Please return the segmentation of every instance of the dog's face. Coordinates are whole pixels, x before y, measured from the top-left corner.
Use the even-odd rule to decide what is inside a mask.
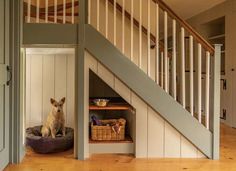
[[[51,97],[50,101],[52,105],[52,108],[53,112],[58,113],[62,113],[63,111],[63,106],[65,102],[65,97],[63,98],[58,102],[52,98]]]

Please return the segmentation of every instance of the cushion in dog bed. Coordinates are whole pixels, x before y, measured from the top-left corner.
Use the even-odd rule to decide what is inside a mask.
[[[70,128],[66,127],[66,134],[64,137],[60,131],[56,136],[56,138],[52,138],[51,136],[47,137],[42,137],[41,132],[41,130],[42,126],[34,126],[36,127],[31,127],[26,129],[26,145],[31,147],[35,152],[44,154],[49,153],[61,152],[69,149],[73,147],[74,136],[74,132],[72,128]]]

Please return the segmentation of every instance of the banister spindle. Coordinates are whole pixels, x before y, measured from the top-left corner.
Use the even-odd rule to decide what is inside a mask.
[[[40,13],[39,15],[40,11],[39,12],[40,8],[40,0],[37,0],[36,5],[36,23],[39,23],[39,17]]]
[[[182,104],[184,109],[186,106],[185,95],[186,97],[185,92],[186,94],[185,89],[185,31],[183,27],[181,27],[181,86],[182,100]]]
[[[109,8],[108,4],[108,0],[106,0],[105,5],[105,35],[107,39],[108,37],[108,14],[109,16],[108,11],[108,6]]]
[[[48,0],[45,0],[45,23],[48,23]]]
[[[194,37],[190,36],[189,41],[189,60],[190,64],[189,62],[190,69],[189,67],[190,73],[190,112],[193,117],[194,114],[194,95],[193,78],[194,80],[193,73],[193,68],[194,70],[193,65],[193,38]]]
[[[122,51],[124,55],[125,52],[125,0],[122,0],[122,7],[123,5],[122,12]]]
[[[88,0],[88,24],[91,24],[91,0]]]
[[[167,24],[168,20],[167,18],[168,16],[166,11],[164,11],[164,62],[165,68],[164,66],[165,70],[165,91],[168,92],[169,92],[168,87],[168,64],[167,59],[168,61],[167,57],[168,59],[168,26]]]
[[[172,34],[173,38],[172,47],[172,95],[175,100],[177,99],[176,86],[176,20],[173,20],[172,23],[172,29],[173,33]]]
[[[134,9],[133,10],[134,7],[133,0],[131,0],[131,26],[130,24],[131,28],[131,49],[130,47],[131,52],[130,55],[131,53],[130,58],[132,62],[133,60],[133,40],[134,36],[133,38],[134,28],[134,22],[133,17],[134,19],[134,13],[133,15]]]
[[[205,89],[206,87],[205,94],[206,92],[205,97],[205,124],[207,129],[209,129],[209,97],[210,93],[209,95],[210,89],[210,53],[208,50],[206,53],[206,85]]]
[[[147,70],[148,76],[151,76],[151,65],[150,48],[151,44],[150,39],[150,31],[151,33],[150,26],[151,28],[150,23],[150,0],[147,0],[148,6],[147,11],[148,15],[147,13],[148,17],[147,15],[148,18],[146,19],[148,19],[147,24],[148,22],[147,35],[147,42],[148,40],[147,45],[147,49],[148,47],[147,52],[148,59],[147,62],[148,62],[147,66]]]
[[[30,23],[31,19],[31,0],[28,0],[27,11],[27,22]]]
[[[163,74],[164,68],[163,69],[164,65],[163,62],[164,64],[164,58],[163,60],[164,56],[164,54],[165,53],[161,52],[161,87],[164,88],[164,77],[163,79],[164,76],[164,72]]]
[[[159,6],[157,2],[156,4],[156,43],[155,41],[156,47],[156,82],[159,86],[160,83],[159,78]]]
[[[113,11],[114,9],[114,16],[113,14],[114,19],[113,17],[114,27],[114,38],[113,41],[115,42],[113,42],[116,47],[116,14],[117,16],[116,9],[116,0],[114,0],[114,6]]]
[[[57,0],[54,0],[54,23],[57,23]]]
[[[139,25],[139,66],[141,69],[142,65],[142,0],[139,0],[139,22],[140,20]]]
[[[72,2],[72,8],[71,12],[72,10],[71,15],[71,23],[74,24],[74,20],[75,22],[74,17],[75,14],[74,9],[74,0],[72,0],[71,4]],[[88,15],[89,15],[89,14],[88,13]]]
[[[66,0],[63,0],[63,24],[67,23],[66,22]]]
[[[98,32],[100,29],[100,0],[97,0],[97,27],[96,25]]]
[[[198,119],[201,124],[201,106],[202,104],[201,105],[202,101],[202,82],[201,77],[202,71],[201,66],[202,68],[202,46],[199,42],[198,45],[198,78],[197,76],[198,80]]]

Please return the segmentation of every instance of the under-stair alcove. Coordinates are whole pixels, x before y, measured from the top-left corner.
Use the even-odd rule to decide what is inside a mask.
[[[134,154],[134,149],[135,129],[136,131],[135,124],[135,109],[119,95],[101,79],[92,71],[90,69],[89,74],[89,122],[90,120],[89,127],[89,150],[90,154],[107,153],[131,154]],[[99,120],[112,120],[116,119],[118,120],[122,118],[126,121],[125,126],[124,136],[125,138],[121,140],[97,140],[92,139],[92,133],[91,118],[95,117]],[[94,99],[105,99],[109,100],[108,104],[104,107],[99,107],[94,104]],[[104,131],[106,130],[101,130],[104,132],[101,134],[105,134]],[[105,137],[109,139],[109,135]]]

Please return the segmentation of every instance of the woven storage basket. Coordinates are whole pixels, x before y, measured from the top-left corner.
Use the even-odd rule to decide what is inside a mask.
[[[124,140],[125,138],[125,127],[126,121],[123,119],[110,119],[108,120],[100,120],[103,126],[93,125],[93,123],[91,123],[91,139],[94,140],[104,141],[105,140]],[[119,133],[116,133],[116,132],[112,130],[112,126],[108,125],[110,124],[118,121],[122,124]]]

